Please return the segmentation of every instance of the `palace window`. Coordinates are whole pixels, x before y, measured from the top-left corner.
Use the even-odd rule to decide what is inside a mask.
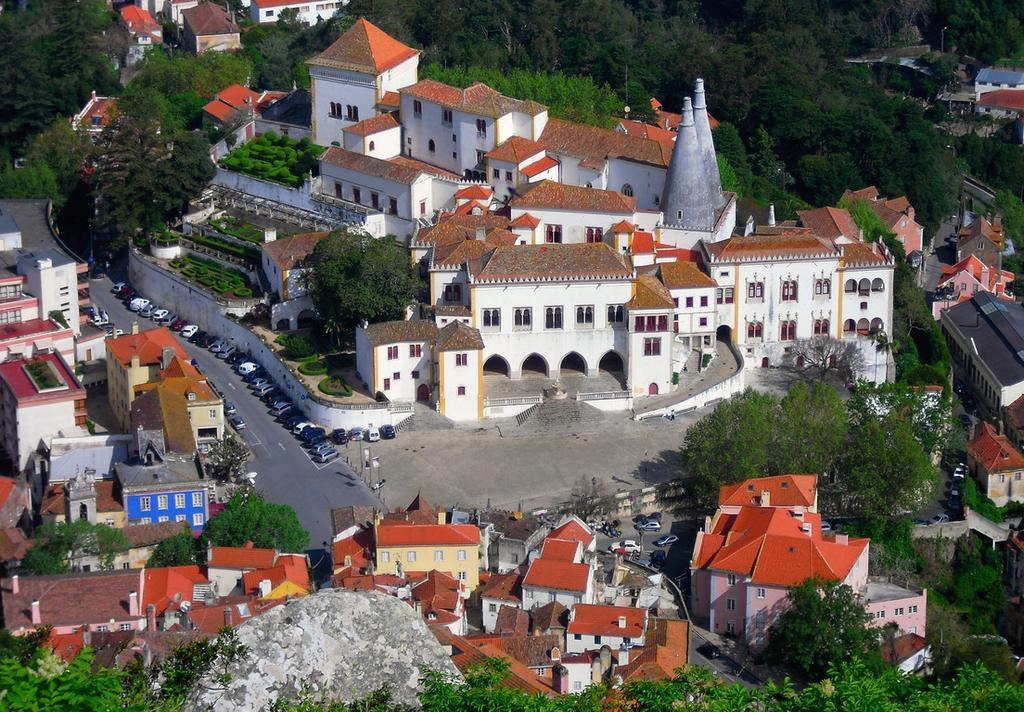
[[[550,224],[545,227],[546,233],[546,243],[562,243],[562,225],[552,225]]]
[[[500,309],[482,309],[482,316],[483,326],[486,328],[500,328]]]
[[[828,319],[816,319],[814,322],[814,329],[813,333],[816,335],[828,335],[829,333],[830,323]]]
[[[764,282],[751,282],[747,284],[748,290],[748,299],[763,299]]]
[[[359,121],[359,114],[358,107],[354,105],[346,105],[346,120],[357,122]]]
[[[442,109],[442,124],[446,126],[451,126],[453,121],[453,115],[451,109]]]
[[[468,362],[468,353],[456,353],[456,366],[467,366]]]
[[[532,310],[528,307],[517,307],[514,312],[514,327],[518,330],[530,330],[532,327]]]
[[[478,137],[486,137],[487,133],[487,125],[485,120],[481,119],[476,119],[476,125],[477,133]]]
[[[563,316],[562,307],[557,306],[555,307],[545,307],[545,329],[563,329]]]
[[[831,284],[829,279],[817,279],[815,282],[815,295],[821,295],[826,296],[830,294]]]
[[[585,230],[587,243],[597,243],[602,241],[603,231],[597,227],[586,227]]]
[[[607,321],[611,324],[621,324],[624,320],[624,309],[623,305],[608,305],[607,310]]]
[[[762,338],[763,332],[763,326],[762,322],[749,322],[747,325],[747,339]]]
[[[734,288],[730,287],[726,288],[720,288],[716,290],[716,304],[730,304],[734,303]]]
[[[796,320],[789,320],[787,321],[782,321],[780,325],[780,341],[791,341],[796,339]]]
[[[418,100],[413,100],[413,113],[414,117],[418,119],[422,118],[422,103]]]
[[[398,346],[388,346],[387,349],[387,360],[393,360],[398,358],[398,353],[399,349]]]
[[[661,354],[661,339],[656,337],[652,338],[644,338],[644,356],[657,356]]]
[[[784,280],[782,283],[782,301],[795,301],[798,297],[798,284],[796,280]]]
[[[416,344],[411,344],[409,347],[409,356],[412,357],[418,358],[422,356],[422,345]]]
[[[453,302],[461,301],[461,285],[456,284],[444,286],[444,301]]]
[[[592,327],[594,322],[594,313],[593,306],[576,306],[576,325],[584,327]]]

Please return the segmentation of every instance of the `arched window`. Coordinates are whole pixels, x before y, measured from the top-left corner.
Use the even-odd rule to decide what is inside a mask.
[[[869,334],[870,328],[870,323],[865,317],[857,321],[857,334],[861,336],[865,336]]]
[[[880,278],[875,278],[871,284],[871,290],[874,292],[884,292],[884,281]]]
[[[762,338],[763,326],[761,322],[750,322],[747,326],[747,338]]]
[[[877,317],[872,320],[870,326],[870,331],[873,333],[879,333],[884,331],[884,323],[882,319]]]
[[[858,284],[858,296],[868,296],[870,292],[870,282],[867,278],[862,278]]]
[[[79,519],[84,520],[88,520],[88,508],[86,504],[82,503],[79,507]]]
[[[857,283],[855,279],[851,279],[846,281],[845,286],[845,293],[853,293],[857,291]]]
[[[821,319],[820,322],[820,328],[821,326],[820,333],[823,335],[828,335],[830,328],[830,323],[828,319]]]
[[[621,193],[625,196],[630,197],[634,197],[634,192],[633,187],[627,183],[622,186]]]
[[[844,321],[843,328],[843,333],[848,335],[852,335],[856,330],[856,322],[852,319],[848,319]]]
[[[434,154],[435,150],[435,143],[433,139],[428,140],[428,151]]]
[[[375,142],[371,140],[368,144],[369,151],[373,151],[375,148]]]
[[[796,327],[796,323],[793,319],[788,321],[782,321],[780,325],[780,341],[790,341],[795,339]]]
[[[815,281],[815,295],[824,295],[826,296],[830,294],[830,279],[819,279]]]

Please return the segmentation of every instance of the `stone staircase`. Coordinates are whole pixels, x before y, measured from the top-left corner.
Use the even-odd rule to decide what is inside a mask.
[[[399,432],[452,430],[455,427],[454,422],[429,407],[416,403],[413,415],[401,423],[396,428]]]
[[[517,430],[517,434],[546,434],[575,433],[603,427],[607,417],[605,413],[583,401],[577,401],[571,398],[559,400],[547,400],[525,412],[529,414]]]
[[[521,426],[535,414],[540,407],[539,403],[534,405],[515,416],[517,426]]]

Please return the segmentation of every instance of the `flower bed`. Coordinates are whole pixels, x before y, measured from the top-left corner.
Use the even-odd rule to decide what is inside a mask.
[[[268,132],[262,136],[240,146],[230,153],[221,161],[221,165],[227,169],[296,188],[302,185],[305,175],[317,168],[319,159],[325,148],[312,143],[306,137],[296,141],[286,136],[279,136],[273,132]]]
[[[171,260],[170,266],[179,271],[182,275],[214,292],[226,297],[249,298],[253,296],[248,277],[240,271],[225,267],[214,261],[201,258],[194,255],[189,255],[183,258]]]
[[[214,236],[203,235],[198,233],[193,233],[187,238],[198,244],[213,249],[217,251],[255,263],[260,262],[260,253],[257,249],[236,243]]]
[[[262,229],[248,223],[232,215],[225,215],[220,218],[208,220],[208,224],[219,232],[236,238],[241,240],[258,244],[263,244],[264,232]]]
[[[353,393],[352,389],[342,377],[338,376],[330,376],[321,380],[318,385],[318,389],[327,395],[339,397],[350,397]]]

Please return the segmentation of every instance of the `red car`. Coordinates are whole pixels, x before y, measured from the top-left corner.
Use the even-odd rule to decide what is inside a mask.
[[[182,319],[178,319],[170,325],[171,331],[175,332],[179,332],[186,326],[188,322]]]
[[[118,295],[121,300],[126,302],[129,301],[137,295],[136,291],[130,287],[125,287]]]

